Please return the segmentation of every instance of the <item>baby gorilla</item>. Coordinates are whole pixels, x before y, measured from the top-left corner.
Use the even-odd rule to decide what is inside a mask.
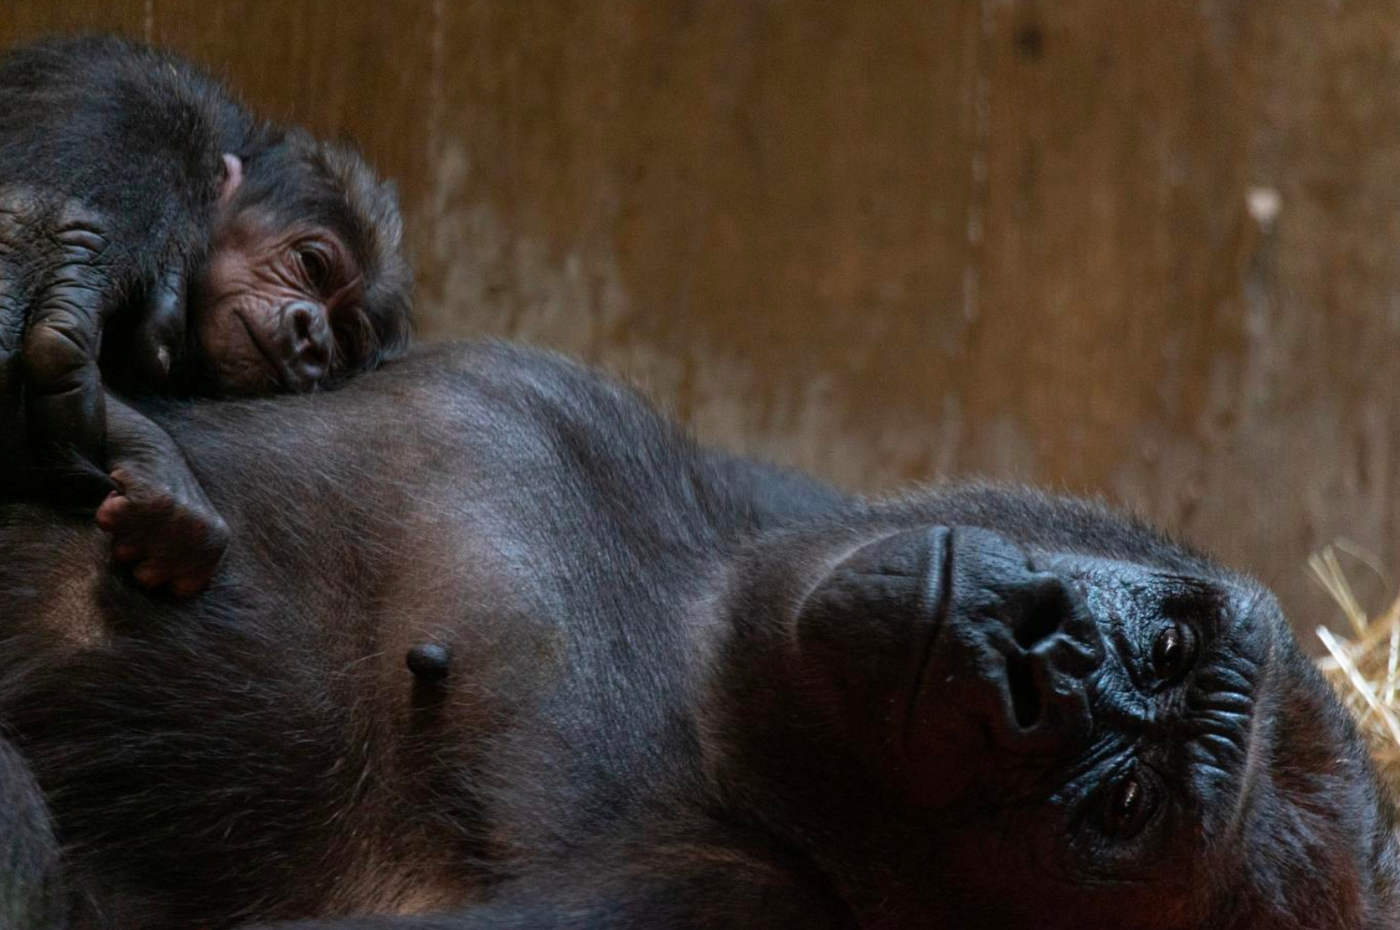
[[[12,52],[0,61],[0,461],[61,501],[101,503],[96,519],[113,537],[113,558],[131,563],[137,582],[187,595],[205,587],[226,546],[227,530],[169,436],[109,392],[238,395],[299,392],[333,384],[401,352],[408,338],[410,273],[401,252],[401,223],[395,194],[353,150],[255,119],[213,79],[179,57],[107,36],[49,41]]]

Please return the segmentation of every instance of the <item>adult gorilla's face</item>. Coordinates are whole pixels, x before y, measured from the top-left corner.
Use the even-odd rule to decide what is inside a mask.
[[[806,561],[778,652],[796,672],[789,681],[805,719],[795,739],[773,729],[760,737],[781,752],[801,750],[809,778],[832,788],[791,788],[799,799],[785,814],[806,825],[795,841],[811,845],[864,925],[1025,928],[1375,928],[1400,926],[1394,825],[1361,741],[1326,684],[1299,651],[1271,595],[1258,585],[1162,541],[1118,559],[1109,544],[1068,547],[1042,534],[939,525],[873,533]],[[770,749],[765,777],[796,783]]]

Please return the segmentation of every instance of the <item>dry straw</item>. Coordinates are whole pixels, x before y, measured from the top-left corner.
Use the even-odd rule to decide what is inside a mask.
[[[1342,540],[1310,556],[1309,569],[1341,608],[1349,624],[1350,636],[1340,636],[1321,626],[1316,632],[1329,653],[1319,661],[1319,666],[1338,691],[1370,741],[1382,776],[1400,794],[1400,673],[1400,595],[1374,619],[1361,607],[1340,561],[1339,554],[1361,562],[1384,579],[1385,574],[1365,552]]]

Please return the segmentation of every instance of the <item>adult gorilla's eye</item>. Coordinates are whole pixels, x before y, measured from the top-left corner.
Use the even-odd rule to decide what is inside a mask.
[[[1110,791],[1103,814],[1103,828],[1106,835],[1115,840],[1128,840],[1137,835],[1155,811],[1156,801],[1146,782],[1134,768],[1120,778]]]
[[[1189,627],[1172,621],[1160,630],[1152,646],[1152,660],[1153,672],[1160,681],[1168,684],[1175,683],[1191,668],[1195,657],[1195,646],[1194,633]]]

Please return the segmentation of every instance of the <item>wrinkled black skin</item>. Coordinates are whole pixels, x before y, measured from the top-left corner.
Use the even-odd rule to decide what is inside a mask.
[[[233,201],[238,209],[257,208],[282,221],[308,220],[338,231],[351,250],[368,254],[381,208],[397,223],[397,207],[372,191],[373,206],[356,203],[324,173],[325,150],[303,133],[256,119],[216,80],[178,56],[105,35],[50,40],[12,50],[0,58],[0,465],[57,499],[93,503],[115,487],[108,472],[122,466],[152,476],[151,483],[198,495],[177,448],[167,436],[117,398],[117,394],[216,392],[186,316],[200,268],[208,255],[227,153],[241,157],[246,176]],[[339,377],[374,367],[404,347],[408,330],[407,280],[397,267],[366,301],[378,346]],[[159,361],[160,346],[171,349],[168,372]]]
[[[581,930],[585,928],[1031,928],[1373,930],[1398,926],[1396,828],[1358,733],[1296,644],[1268,591],[1138,523],[1093,505],[1010,488],[952,487],[876,503],[847,496],[804,477],[698,448],[627,388],[552,356],[493,344],[425,350],[332,394],[159,411],[234,530],[232,547],[208,595],[186,603],[153,601],[107,570],[92,528],[32,503],[0,506],[0,713],[46,793],[63,850],[71,928],[198,928],[295,919],[300,930]],[[1149,776],[1159,809],[1130,839],[1106,836],[1105,799],[1130,760]],[[1169,620],[1195,631],[1197,658],[1179,682],[1154,678],[1151,643]],[[406,667],[406,655],[426,642],[446,648],[419,668],[449,667],[429,682]]]

